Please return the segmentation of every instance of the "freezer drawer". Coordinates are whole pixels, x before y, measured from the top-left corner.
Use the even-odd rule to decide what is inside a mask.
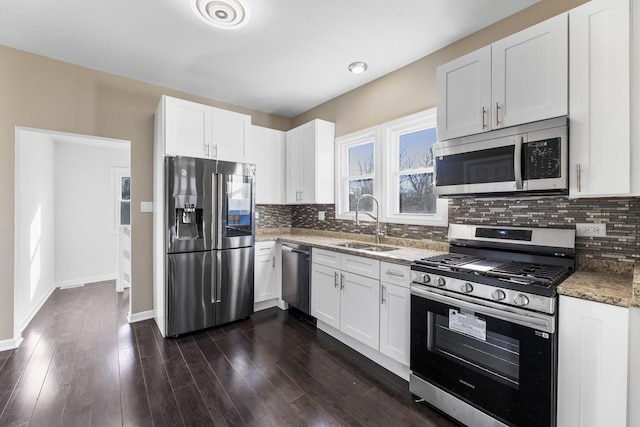
[[[248,317],[253,313],[254,283],[254,247],[227,250],[172,254],[167,254],[167,319],[166,336],[174,336],[226,323]]]

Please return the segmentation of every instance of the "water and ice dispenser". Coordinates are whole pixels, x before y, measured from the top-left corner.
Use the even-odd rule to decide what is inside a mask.
[[[203,211],[202,202],[198,196],[181,194],[175,196],[175,220],[176,238],[181,240],[188,239],[202,239],[203,235]]]

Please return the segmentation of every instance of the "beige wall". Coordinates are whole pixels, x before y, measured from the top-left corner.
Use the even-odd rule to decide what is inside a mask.
[[[283,130],[291,129],[291,120],[263,113],[247,110],[153,85],[102,73],[0,46],[0,341],[13,338],[14,268],[14,249],[15,127],[19,126],[121,139],[131,140],[132,208],[132,276],[133,284],[131,292],[132,312],[137,313],[152,309],[152,215],[139,212],[140,201],[152,201],[153,115],[162,93],[252,115],[252,123]]]
[[[336,123],[336,136],[340,136],[436,106],[436,67],[449,61],[572,8],[586,2],[588,0],[541,0],[540,2],[518,13],[400,69],[352,91],[331,100],[294,118],[294,125],[297,126],[315,118],[319,118]]]

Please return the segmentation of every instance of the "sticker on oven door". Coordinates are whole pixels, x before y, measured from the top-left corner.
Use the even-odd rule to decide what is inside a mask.
[[[480,340],[486,341],[486,321],[472,315],[461,313],[457,310],[453,309],[449,309],[449,329],[458,332],[468,335]]]

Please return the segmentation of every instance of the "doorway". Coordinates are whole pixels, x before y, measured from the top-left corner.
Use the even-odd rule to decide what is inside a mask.
[[[16,127],[15,166],[14,313],[14,336],[19,337],[22,331],[55,289],[82,286],[87,283],[118,279],[118,239],[121,219],[120,208],[130,203],[130,193],[128,200],[124,200],[121,188],[115,186],[114,179],[130,176],[130,141],[28,128]]]

